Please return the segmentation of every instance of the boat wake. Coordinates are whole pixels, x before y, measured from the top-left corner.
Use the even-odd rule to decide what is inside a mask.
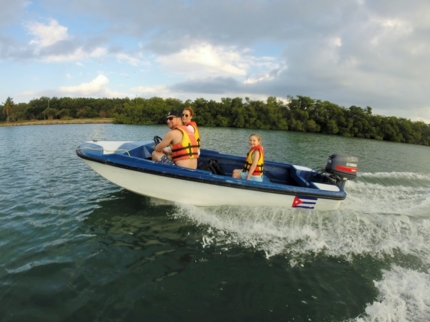
[[[370,256],[391,269],[382,271],[382,280],[373,281],[380,294],[378,300],[368,305],[365,316],[357,318],[357,321],[423,321],[430,316],[430,231],[430,175],[411,173],[363,173],[353,182],[348,182],[346,188],[348,195],[338,211],[325,212],[267,207],[227,207],[201,208],[182,205],[177,208],[175,215],[192,221],[204,230],[201,242],[204,247],[216,247],[222,251],[228,251],[237,246],[263,252],[268,259],[274,256],[283,256],[294,266],[312,260],[318,255],[339,258],[352,262],[356,259]]]
[[[354,319],[355,322],[374,321],[382,322],[401,321],[428,321],[430,316],[430,276],[429,272],[421,272],[393,265],[390,271],[384,269],[382,279],[378,281],[374,281],[375,286],[379,292],[378,300],[366,306],[365,315]]]
[[[347,190],[348,195],[342,206],[342,210],[353,210],[361,213],[390,214],[406,215],[413,217],[420,217],[429,218],[430,192],[430,175],[426,175],[413,173],[363,173],[355,182],[348,182]]]
[[[430,239],[430,219],[429,215],[430,197],[430,176],[403,173],[389,174],[382,173],[378,174],[363,174],[356,182],[348,182],[347,190],[348,196],[338,211],[322,212],[299,209],[286,209],[274,207],[197,207],[182,205],[177,208],[176,216],[186,217],[199,225],[206,225],[208,232],[204,244],[208,244],[207,239],[220,246],[231,245],[240,245],[244,247],[251,247],[263,251],[269,257],[276,255],[285,255],[299,257],[305,254],[322,252],[330,256],[341,256],[349,259],[354,255],[369,255],[380,258],[392,254],[398,250],[406,254],[413,254],[430,264],[430,256],[427,243]],[[399,182],[406,182],[401,186]]]

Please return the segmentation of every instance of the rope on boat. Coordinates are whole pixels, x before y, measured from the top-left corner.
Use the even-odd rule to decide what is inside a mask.
[[[130,154],[128,150],[124,149],[120,149],[110,150],[102,148],[95,148],[87,147],[79,148],[80,147],[76,148],[76,151],[81,150],[91,150],[100,151],[113,152],[111,153],[118,152],[126,152],[129,157],[130,155]]]

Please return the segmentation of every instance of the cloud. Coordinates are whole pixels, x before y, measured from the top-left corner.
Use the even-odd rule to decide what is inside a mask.
[[[253,76],[249,76],[244,82],[244,84],[254,84],[261,83],[273,80],[276,80],[280,75],[283,72],[288,68],[285,64],[279,64],[276,68],[271,70],[265,73]]]
[[[187,92],[205,94],[214,94],[216,93],[225,95],[227,93],[242,92],[244,88],[241,87],[241,83],[236,80],[232,77],[219,77],[200,78],[200,79],[186,81],[175,84],[169,87],[170,90],[176,92]]]
[[[131,65],[134,66],[138,66],[140,63],[139,59],[136,58],[130,55],[124,53],[120,53],[116,55],[117,60],[120,62],[125,61]]]
[[[105,76],[101,74],[96,77],[96,78],[89,82],[74,86],[65,86],[59,87],[58,92],[66,96],[73,96],[77,97],[84,96],[107,97],[124,97],[128,95],[115,91],[110,90],[107,86],[110,80]]]
[[[35,46],[34,56],[32,57],[48,63],[53,62],[55,63],[84,60],[94,58],[98,58],[107,55],[107,49],[101,46],[95,47],[93,45],[87,46],[81,45],[82,41],[74,41],[75,37],[68,35],[68,28],[59,24],[57,20],[53,19],[50,19],[49,23],[45,24],[37,22],[29,22],[24,25],[26,26],[28,33],[35,37],[28,44]]]
[[[205,43],[196,43],[187,48],[184,48],[176,53],[159,56],[156,60],[162,66],[164,70],[185,76],[188,79],[194,79],[203,77],[225,77],[230,76],[242,79],[247,78],[247,82],[254,83],[266,78],[270,78],[273,76],[270,72],[271,69],[278,69],[283,68],[276,62],[276,58],[267,56],[262,57],[258,57],[251,55],[250,50],[246,48],[239,50],[235,47],[229,47],[215,46]],[[254,72],[258,75],[253,76]]]
[[[131,91],[142,95],[143,96],[153,96],[162,97],[170,95],[170,92],[167,86],[161,85],[158,85],[154,86],[140,86],[131,88]]]
[[[30,3],[29,1],[25,0],[14,0],[16,1],[1,0],[0,3],[1,10],[0,11],[0,26],[8,26],[15,21],[19,21],[24,10]]]
[[[28,22],[26,25],[29,34],[30,34],[36,37],[30,41],[30,44],[35,45],[40,48],[51,46],[57,42],[71,39],[72,37],[67,34],[68,28],[63,26],[59,25],[58,21],[50,18],[49,24],[45,24],[37,22]]]
[[[246,73],[247,65],[242,58],[240,53],[233,48],[215,47],[208,44],[196,44],[189,48],[183,49],[177,53],[158,57],[157,60],[166,69],[174,72],[188,75],[188,77],[192,78],[202,74],[209,75],[220,75],[225,74],[229,75],[244,76]]]
[[[45,96],[49,97],[53,96],[68,97],[104,97],[108,98],[127,97],[132,95],[110,89],[108,86],[109,80],[105,75],[101,74],[89,82],[83,83],[73,86],[61,86],[57,89],[44,90],[38,91],[25,91],[18,93],[20,96],[25,97],[31,98]],[[71,78],[67,73],[66,77],[67,79]]]
[[[81,84],[76,86],[62,87],[59,88],[59,91],[68,94],[81,94],[85,96],[97,94],[102,90],[103,90],[108,83],[109,83],[109,79],[106,76],[102,75],[98,75],[97,77],[90,82]]]
[[[106,48],[98,47],[89,52],[80,47],[75,49],[74,51],[68,52],[64,54],[48,54],[42,57],[41,56],[42,61],[47,62],[53,62],[57,63],[62,62],[85,60],[89,58],[96,58],[104,56],[107,52]],[[77,62],[78,65],[83,66],[81,62]]]
[[[119,82],[117,77],[99,88],[102,96],[105,90],[125,89],[147,95],[193,98],[197,95],[201,97],[262,97],[273,96],[284,98],[288,95],[303,95],[348,107],[352,105],[371,106],[375,114],[393,115],[416,118],[421,112],[430,120],[430,111],[428,101],[430,66],[427,59],[430,55],[430,5],[425,1],[412,0],[408,2],[382,0],[375,2],[359,0],[351,1],[329,0],[308,5],[295,1],[249,0],[244,8],[229,0],[171,1],[161,6],[157,0],[113,2],[107,6],[101,1],[76,0],[67,2],[48,0],[33,3],[24,10],[23,2],[19,0],[5,7],[15,18],[3,16],[13,25],[0,34],[0,60],[7,62],[25,61],[29,67],[25,73],[33,71],[29,77],[33,80],[43,68],[43,79],[60,79],[56,75],[61,68],[61,77],[68,72],[76,78],[81,72],[83,77],[98,72],[103,75],[127,75]],[[29,18],[47,19],[27,24],[25,35],[20,34],[18,20]],[[59,84],[37,83],[52,90]]]

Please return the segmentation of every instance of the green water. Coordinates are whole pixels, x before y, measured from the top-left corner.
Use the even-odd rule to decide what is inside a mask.
[[[267,159],[321,168],[331,153],[346,153],[359,157],[359,177],[346,185],[348,196],[338,211],[322,212],[293,209],[232,207],[200,208],[187,205],[175,205],[136,195],[111,184],[91,170],[76,156],[75,149],[81,142],[92,139],[109,140],[144,140],[165,133],[166,126],[133,126],[106,124],[0,127],[0,321],[254,321],[429,321],[430,314],[430,148],[410,145],[318,135],[273,131],[257,131],[262,137]],[[250,130],[202,128],[201,133],[205,147],[239,155],[246,155]]]

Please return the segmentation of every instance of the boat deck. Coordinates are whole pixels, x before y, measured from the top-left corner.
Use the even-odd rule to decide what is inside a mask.
[[[312,181],[323,182],[321,179],[316,177],[312,169],[301,167],[298,169],[292,165],[288,164],[266,161],[265,164],[263,182],[287,185],[301,187],[309,187],[309,180],[310,176],[315,176]],[[222,154],[218,152],[210,150],[201,149],[198,165],[198,170],[206,162],[212,159],[215,159],[223,170],[225,176],[231,177],[234,169],[241,169],[243,166],[245,158],[243,157]],[[138,158],[150,160],[153,149],[151,144],[140,146],[122,153]]]

